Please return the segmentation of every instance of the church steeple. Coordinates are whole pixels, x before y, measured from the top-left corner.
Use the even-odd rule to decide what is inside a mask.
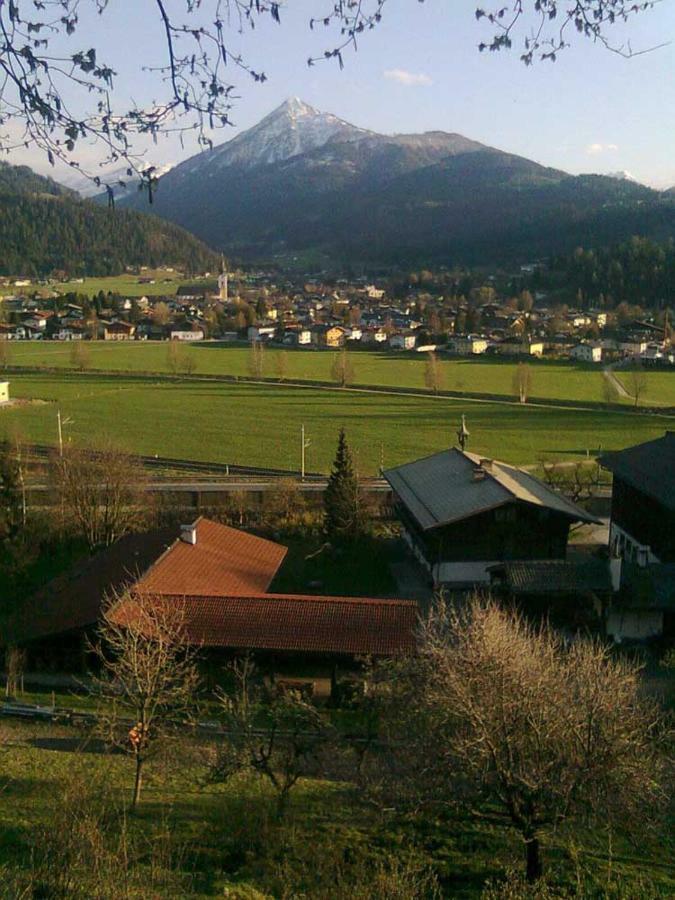
[[[218,279],[218,288],[219,298],[221,301],[226,303],[228,300],[228,277],[225,264],[224,255],[221,253],[220,272]]]

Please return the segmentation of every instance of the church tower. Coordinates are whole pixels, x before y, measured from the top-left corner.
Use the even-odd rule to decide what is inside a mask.
[[[224,257],[221,255],[220,273],[218,277],[218,292],[220,300],[226,303],[228,300],[228,277],[225,265]]]

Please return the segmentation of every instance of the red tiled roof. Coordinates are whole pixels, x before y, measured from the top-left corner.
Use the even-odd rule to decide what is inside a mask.
[[[257,594],[267,590],[288,550],[281,545],[200,517],[196,523],[196,544],[190,544],[178,539],[151,567],[139,582],[139,586],[145,591],[157,594],[192,595],[211,596]]]
[[[175,532],[166,530],[148,533],[127,535],[105,550],[52,581],[43,589],[21,604],[3,630],[3,642],[31,640],[93,626],[99,619],[102,604],[106,597],[133,584],[139,576],[172,542]]]
[[[161,599],[183,607],[183,625],[189,643],[206,647],[358,655],[400,655],[414,652],[416,647],[417,603],[406,600],[282,594],[264,594],[253,596],[165,596]],[[117,613],[122,622],[129,613],[122,606]]]

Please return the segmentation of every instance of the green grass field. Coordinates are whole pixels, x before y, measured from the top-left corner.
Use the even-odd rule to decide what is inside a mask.
[[[486,881],[500,878],[508,868],[522,868],[522,846],[514,833],[495,824],[489,817],[477,821],[450,811],[442,816],[407,815],[392,808],[384,812],[365,802],[355,785],[302,779],[293,790],[285,820],[274,820],[272,791],[259,780],[236,778],[226,785],[207,782],[208,747],[189,743],[148,764],[143,798],[137,814],[122,816],[121,807],[129,801],[133,776],[131,760],[119,755],[104,755],[89,747],[77,753],[78,735],[74,730],[52,725],[2,722],[3,752],[0,803],[0,863],[3,873],[3,897],[199,898],[226,897],[236,900],[264,900],[275,897],[309,897],[319,900],[429,896],[399,886],[397,892],[374,889],[374,878],[383,882],[381,868],[410,860],[435,872],[444,897],[479,900]],[[643,900],[673,896],[675,876],[667,837],[655,835],[635,847],[614,838],[611,862],[607,853],[607,835],[584,833],[574,862],[562,833],[548,836],[543,849],[545,868],[559,886],[571,888],[583,878],[582,896],[628,897]],[[32,872],[31,890],[19,891]]]
[[[471,434],[469,447],[473,451],[519,464],[534,464],[541,458],[570,460],[594,451],[619,448],[661,436],[674,419],[623,412],[583,411],[416,396],[396,396],[288,386],[169,381],[100,376],[46,374],[42,376],[14,375],[11,382],[12,396],[34,401],[0,410],[0,438],[15,430],[32,442],[55,444],[57,437],[56,408],[73,421],[64,428],[66,437],[85,444],[110,437],[128,449],[142,454],[294,469],[299,469],[301,424],[305,424],[311,443],[307,453],[307,471],[327,471],[333,459],[338,427],[345,425],[362,476],[374,475],[383,461],[387,467],[453,446],[460,417],[465,413]]]
[[[86,278],[82,281],[54,282],[49,285],[34,284],[28,288],[20,289],[30,291],[55,290],[63,294],[70,292],[80,293],[92,296],[100,291],[117,293],[123,296],[135,297],[165,295],[174,295],[179,286],[188,282],[197,283],[200,279],[189,277],[176,271],[172,272],[162,269],[142,271],[141,275],[126,273],[118,276]],[[16,294],[18,289],[12,285],[0,288],[0,295]],[[156,279],[154,284],[139,284],[139,277]]]
[[[598,403],[603,401],[603,376],[600,369],[561,362],[532,361],[530,365],[532,383],[531,397],[549,400]],[[483,359],[442,359],[443,389],[474,395],[488,394],[513,397],[512,384],[516,363],[487,358]],[[394,352],[354,351],[351,355],[356,383],[374,386],[424,388],[425,354],[398,354]],[[92,342],[87,344],[93,368],[114,371],[168,373],[167,344],[160,342]],[[248,376],[250,350],[244,346],[225,346],[209,342],[184,349],[195,359],[195,374]],[[24,342],[11,345],[10,360],[13,365],[71,367],[71,346],[57,342]],[[285,377],[289,379],[330,381],[334,353],[291,349],[285,352]],[[675,372],[646,372],[647,387],[640,405],[675,405]],[[279,370],[279,350],[265,349],[263,377],[276,378]],[[623,403],[631,406],[631,399],[623,399]]]

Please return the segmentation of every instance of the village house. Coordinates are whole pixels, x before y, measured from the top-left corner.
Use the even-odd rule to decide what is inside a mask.
[[[236,651],[253,651],[264,664],[273,665],[279,658],[324,661],[329,666],[365,655],[392,656],[414,652],[418,604],[408,600],[272,593],[268,591],[287,554],[287,547],[201,517],[195,523],[173,530],[126,536],[72,573],[58,578],[18,609],[4,638],[26,648],[33,666],[41,663],[68,668],[83,659],[87,636],[96,628],[106,596],[126,591],[145,595],[153,602],[168,603],[182,610],[185,633],[190,641],[201,648],[203,657],[224,661],[221,656]]]
[[[668,431],[663,437],[624,450],[607,453],[600,458],[600,464],[613,474],[610,530],[610,550],[613,555],[643,565],[654,563],[675,563],[675,431]]]
[[[318,346],[335,349],[343,346],[346,340],[348,332],[346,328],[336,325],[324,325],[314,327],[314,338]]]
[[[397,516],[401,522],[403,536],[415,556],[426,570],[433,584],[461,588],[490,583],[490,568],[502,561],[565,560],[570,525],[578,522],[597,523],[597,519],[556,492],[525,470],[452,447],[437,454],[382,472],[393,491]]]
[[[135,339],[136,326],[130,323],[121,321],[116,321],[105,324],[103,328],[103,339],[107,341],[126,341]]]
[[[570,352],[570,357],[577,361],[591,363],[598,363],[602,361],[602,356],[603,352],[602,345],[598,343],[587,343],[583,342],[574,346]]]
[[[204,339],[204,332],[201,328],[195,327],[188,328],[184,325],[174,325],[169,327],[169,336],[172,341],[190,342],[199,341]]]
[[[415,334],[410,332],[398,332],[390,337],[389,344],[392,349],[409,350],[413,350],[416,344],[417,338]]]
[[[600,458],[600,464],[613,474],[609,541],[610,555],[621,563],[620,594],[608,617],[607,631],[617,640],[650,638],[675,632],[675,431],[667,431],[664,437],[619,451],[607,453]]]
[[[540,340],[529,340],[518,337],[509,337],[497,344],[495,348],[500,355],[519,356],[532,356],[539,357],[543,356],[544,350],[544,342]]]
[[[485,353],[488,347],[489,341],[484,337],[470,334],[465,336],[461,335],[450,338],[447,345],[448,352],[460,355],[479,355]]]

